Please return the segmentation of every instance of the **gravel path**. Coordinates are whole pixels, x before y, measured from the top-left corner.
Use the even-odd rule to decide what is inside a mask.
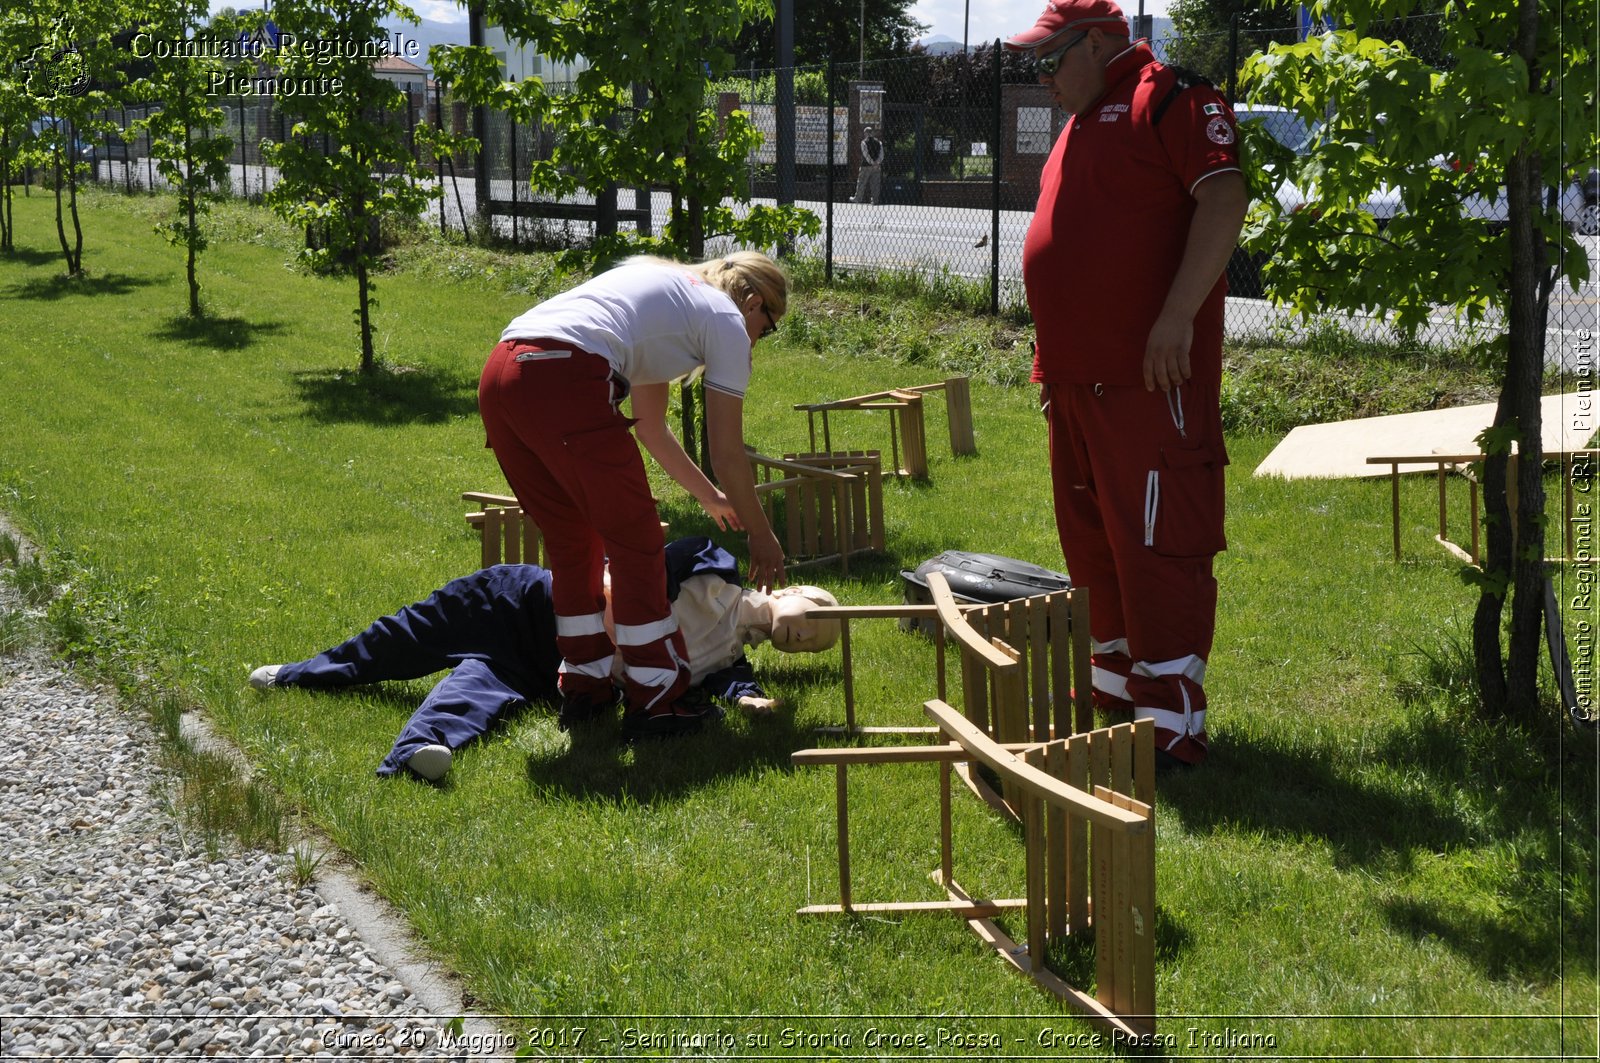
[[[55,662],[34,654],[0,659],[0,840],[0,1057],[7,1059],[131,1058],[145,1059],[450,1057],[464,1055],[461,1044],[443,1044],[443,1025],[364,941],[340,908],[289,882],[290,857],[256,851],[210,856],[199,840],[186,834],[165,803],[175,782],[158,763],[158,741],[151,728],[114,704],[108,695],[87,689]],[[17,606],[2,587],[0,610]]]

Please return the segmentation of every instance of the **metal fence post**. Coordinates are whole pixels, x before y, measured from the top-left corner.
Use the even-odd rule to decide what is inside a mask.
[[[510,192],[512,219],[512,243],[514,247],[520,243],[520,223],[518,203],[517,175],[518,171],[517,136],[517,126],[514,115],[508,111],[507,115],[509,131],[509,162],[511,185]],[[510,80],[515,81],[514,77]]]
[[[993,129],[991,153],[992,165],[992,209],[990,243],[991,251],[991,291],[990,314],[998,314],[1000,285],[1000,215],[1002,142],[1002,41],[997,37],[994,43],[993,66]]]
[[[439,219],[441,235],[447,234],[447,226],[444,183],[444,168],[443,153],[436,150],[435,155],[437,179],[439,191]],[[435,121],[437,134],[442,136],[444,132],[442,113],[443,87],[441,83],[435,82],[434,90],[435,96]]]
[[[241,94],[237,101],[237,109],[239,124],[239,145],[241,174],[242,198],[249,199],[248,180],[248,161],[245,144],[245,109],[244,98]]]
[[[834,58],[830,55],[828,62],[825,98],[827,109],[827,136],[825,178],[826,211],[825,260],[825,281],[831,285],[833,278],[834,204],[835,196],[835,110],[834,103],[835,69]]]

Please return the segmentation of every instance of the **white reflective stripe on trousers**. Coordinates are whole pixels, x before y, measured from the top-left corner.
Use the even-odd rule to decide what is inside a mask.
[[[555,615],[557,637],[581,637],[604,633],[603,613],[596,613],[573,616]]]
[[[643,624],[633,625],[615,624],[615,641],[618,646],[638,646],[647,645],[668,637],[679,630],[675,616],[670,615],[662,619]]]

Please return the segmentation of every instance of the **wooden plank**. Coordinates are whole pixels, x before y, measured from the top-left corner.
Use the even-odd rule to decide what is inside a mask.
[[[1047,816],[1045,846],[1047,865],[1046,904],[1047,918],[1046,933],[1048,941],[1065,937],[1068,923],[1066,813],[1061,809],[1052,805]],[[1064,780],[1066,776],[1066,740],[1057,740],[1046,747],[1046,763],[1044,768],[1052,777]]]
[[[974,756],[958,743],[943,743],[912,746],[852,746],[808,748],[791,752],[791,764],[800,767],[847,763],[852,764],[952,763],[973,761]],[[1039,747],[1036,743],[1015,743],[996,747],[1019,756]],[[881,729],[887,733],[902,733],[893,729]],[[934,732],[941,733],[938,728],[931,728]]]
[[[876,451],[864,452],[871,460],[870,465],[865,475],[867,494],[867,518],[870,548],[876,552],[884,552],[886,548],[883,508],[883,492],[881,454]]]
[[[1066,865],[1069,927],[1071,932],[1082,932],[1089,924],[1088,891],[1090,878],[1087,825],[1082,818],[1071,814],[1069,809],[1066,821]],[[1087,792],[1089,749],[1089,740],[1086,734],[1077,734],[1067,740],[1066,766],[1064,775],[1059,776],[1068,786]]]
[[[504,510],[486,509],[480,532],[480,568],[487,568],[499,563],[500,552],[499,543]]]
[[[1071,591],[1057,591],[1047,596],[1046,620],[1050,650],[1049,685],[1050,712],[1054,735],[1061,737],[1074,733],[1076,729],[1072,708],[1074,702],[1072,660],[1073,655],[1071,609]]]
[[[906,472],[912,479],[927,479],[929,474],[922,395],[911,392],[895,392],[896,396],[906,403],[905,408],[891,415],[899,420]]]
[[[1111,763],[1110,788],[1117,793],[1132,795],[1133,791],[1133,727],[1129,722],[1110,727],[1110,757]]]
[[[845,707],[846,726],[853,731],[856,727],[855,716],[855,705],[850,634],[850,616],[841,617],[840,639],[842,676]],[[808,611],[808,615],[814,615],[815,611]]]
[[[986,734],[992,734],[992,724],[989,708],[989,693],[988,674],[980,660],[967,647],[961,647],[963,707],[966,717],[978,728]]]
[[[994,685],[994,714],[996,722],[995,739],[999,742],[1023,742],[1033,738],[1029,725],[1023,672],[1015,649],[996,638],[995,645],[1011,659],[1007,667],[994,669],[992,673]]]
[[[1075,732],[1087,732],[1094,727],[1094,703],[1092,695],[1092,675],[1091,638],[1089,617],[1090,601],[1088,588],[1079,587],[1071,589],[1072,641],[1072,676],[1076,722]]]
[[[1025,878],[1025,891],[1028,902],[1027,913],[1027,943],[1036,968],[1045,965],[1047,953],[1046,928],[1046,879],[1045,824],[1046,805],[1041,798],[1030,798],[1022,801],[1024,832]],[[1033,750],[1026,755],[1028,764],[1042,771],[1046,760],[1042,750]]]
[[[799,915],[876,914],[908,914],[925,912],[957,915],[964,918],[984,918],[1027,907],[1026,899],[1004,899],[962,901],[888,902],[876,902],[830,905],[811,905],[796,910]]]
[[[935,700],[924,703],[924,711],[953,739],[970,753],[973,759],[989,767],[1003,777],[1013,780],[1025,791],[1060,805],[1110,829],[1142,832],[1149,826],[1145,820],[1098,800],[1026,764],[1015,754],[1000,747],[951,706]]]
[[[967,376],[957,376],[946,380],[944,389],[952,455],[956,456],[969,455],[977,452],[971,407],[970,382]]]
[[[1392,525],[1393,551],[1394,560],[1399,561],[1401,556],[1400,535],[1400,496],[1399,463],[1394,461],[1391,465],[1391,503]],[[1368,459],[1371,464],[1373,459]]]
[[[1439,462],[1436,471],[1439,518],[1439,539],[1448,540],[1447,511],[1447,492],[1446,479],[1447,469],[1444,462]]]
[[[938,727],[902,725],[896,726],[868,726],[822,725],[814,728],[812,733],[826,735],[851,735],[856,736],[879,735],[923,735],[934,737],[942,735]]]
[[[1112,945],[1114,910],[1111,901],[1113,887],[1111,876],[1111,830],[1097,823],[1091,827],[1092,896],[1093,904],[1092,923],[1095,941],[1096,999],[1113,1012],[1115,1008],[1117,971],[1114,965],[1114,950]]]
[[[1049,603],[1046,596],[1035,596],[1025,600],[1023,612],[1026,618],[1031,688],[1029,696],[1034,737],[1040,741],[1051,734],[1050,645],[1048,639],[1049,623],[1048,619]]]
[[[971,919],[967,924],[997,955],[1018,972],[1031,976],[1037,985],[1080,1012],[1088,1020],[1106,1029],[1126,1042],[1137,1043],[1150,1035],[1144,1027],[1107,1009],[1092,996],[1072,986],[1040,964],[1034,964],[1026,950],[1014,941],[990,919]],[[964,899],[966,895],[957,884],[951,883],[946,887],[953,899]]]
[[[827,552],[821,548],[819,522],[821,502],[819,484],[806,478],[798,487],[800,499],[799,516],[802,526],[801,547],[801,556],[814,556]]]
[[[1129,877],[1131,862],[1130,844],[1133,840],[1127,834],[1118,833],[1109,835],[1110,854],[1109,867],[1111,892],[1108,906],[1103,898],[1097,897],[1097,952],[1109,948],[1111,955],[1110,965],[1114,972],[1109,996],[1100,997],[1115,1013],[1124,1014],[1133,1011],[1133,940],[1131,910],[1133,901],[1133,887]],[[1117,793],[1109,788],[1097,787],[1094,796],[1101,800],[1113,803]]]
[[[927,574],[928,584],[940,619],[948,632],[960,642],[969,647],[991,666],[1006,667],[1011,659],[1001,653],[974,631],[955,601],[944,573],[933,571]]]
[[[1111,743],[1107,730],[1101,729],[1089,732],[1090,746],[1090,767],[1089,782],[1084,792],[1092,793],[1094,788],[1109,786],[1111,781]]]
[[[848,908],[851,901],[847,782],[847,765],[841,762],[836,765],[836,815],[840,892],[840,904]]]
[[[522,564],[523,522],[521,511],[517,510],[514,515],[510,509],[502,510],[502,521],[499,529],[503,533],[502,554],[502,562],[508,564]]]
[[[476,502],[485,507],[493,506],[508,507],[520,505],[514,495],[507,495],[494,493],[473,491],[466,491],[461,494],[462,500]]]
[[[1129,839],[1130,922],[1131,938],[1131,995],[1122,1013],[1135,1016],[1148,1016],[1149,1028],[1154,1029],[1156,1008],[1155,969],[1155,833],[1153,825],[1144,838]],[[1145,806],[1120,795],[1112,801],[1130,810]]]
[[[1154,722],[1150,717],[1134,721],[1133,761],[1134,765],[1134,797],[1142,803],[1153,808],[1155,803],[1154,732]]]
[[[953,842],[951,766],[949,762],[941,762],[938,768],[940,799],[940,883],[949,883],[953,878]]]

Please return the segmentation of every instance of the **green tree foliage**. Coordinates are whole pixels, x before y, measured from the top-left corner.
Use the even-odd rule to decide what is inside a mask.
[[[14,181],[25,173],[33,137],[33,122],[39,111],[37,104],[25,91],[29,71],[21,64],[31,57],[37,44],[37,35],[23,12],[8,9],[0,12],[0,255],[14,253],[12,199]]]
[[[69,277],[83,273],[83,231],[77,205],[78,177],[87,170],[83,147],[101,140],[114,128],[104,116],[108,108],[121,100],[126,78],[122,66],[128,56],[112,38],[130,22],[130,10],[119,0],[41,0],[7,12],[5,39],[22,57],[13,75],[34,115],[29,125],[31,136],[19,158],[26,165],[42,165],[50,170],[55,195],[57,235]]]
[[[229,183],[228,160],[234,144],[225,133],[225,114],[208,91],[213,75],[223,70],[222,60],[204,55],[173,55],[171,50],[148,49],[153,55],[152,69],[142,85],[142,93],[161,106],[141,122],[149,136],[151,154],[162,177],[176,192],[175,215],[155,227],[173,244],[185,248],[190,317],[201,317],[200,288],[196,272],[197,256],[207,247],[201,220],[208,211],[208,197]],[[176,0],[159,13],[164,17],[144,30],[150,39],[176,41],[187,39],[207,13],[204,0]]]
[[[729,43],[749,20],[771,13],[762,0],[593,0],[580,6],[561,0],[485,0],[484,11],[513,40],[538,42],[540,51],[563,63],[583,57],[591,64],[565,92],[553,93],[537,77],[514,83],[503,81],[497,60],[485,48],[434,47],[430,57],[437,74],[458,98],[504,112],[520,125],[540,124],[555,131],[557,145],[549,157],[528,162],[531,187],[549,195],[569,195],[581,189],[600,190],[610,184],[669,187],[674,200],[664,238],[651,240],[619,236],[597,240],[591,252],[600,261],[615,255],[627,244],[643,244],[671,254],[701,257],[707,236],[729,233],[742,243],[766,247],[820,228],[815,215],[790,207],[753,206],[737,214],[727,203],[730,196],[748,202],[744,169],[760,135],[742,111],[720,119],[708,104],[707,82],[729,76],[735,66]],[[635,106],[635,85],[642,89],[642,103]]]
[[[1596,162],[1597,118],[1594,84],[1596,0],[1557,0],[1454,4],[1439,21],[1439,51],[1449,65],[1420,56],[1402,41],[1371,36],[1368,31],[1410,11],[1407,0],[1355,0],[1328,7],[1346,30],[1271,49],[1248,63],[1244,74],[1256,100],[1289,106],[1321,126],[1310,155],[1296,158],[1255,137],[1256,160],[1274,168],[1257,189],[1264,194],[1247,225],[1247,243],[1275,254],[1262,273],[1269,291],[1305,315],[1333,307],[1389,315],[1398,328],[1412,333],[1440,306],[1470,320],[1504,323],[1497,350],[1505,372],[1493,428],[1484,436],[1487,550],[1473,635],[1480,694],[1487,709],[1525,717],[1537,711],[1537,666],[1545,575],[1539,403],[1548,301],[1557,283],[1577,284],[1588,274],[1588,259],[1549,203],[1548,192]],[[1397,191],[1405,208],[1383,229],[1360,206],[1381,184]],[[1502,229],[1462,208],[1474,196],[1492,198],[1505,188],[1510,222]],[[1283,214],[1267,190],[1285,176],[1309,194],[1306,209]],[[1508,502],[1508,454],[1513,443],[1521,455],[1516,467],[1516,542]],[[1502,656],[1501,618],[1510,597],[1510,649]]]
[[[831,58],[842,64],[862,57],[862,16],[865,12],[865,58],[870,61],[910,55],[916,40],[928,28],[907,12],[912,0],[867,0],[863,6],[862,0],[823,0],[794,3],[795,65],[800,66],[823,66]],[[740,68],[770,69],[776,66],[774,14],[770,9],[747,23],[736,36],[732,49]]]
[[[278,0],[270,15],[283,34],[280,47],[269,50],[278,106],[295,121],[286,142],[263,141],[263,155],[280,170],[280,179],[265,198],[281,217],[308,230],[307,260],[320,268],[341,264],[355,273],[362,372],[376,367],[372,341],[373,275],[381,257],[381,225],[385,218],[413,220],[421,214],[433,192],[416,182],[428,176],[411,153],[403,120],[405,98],[399,87],[375,74],[374,63],[387,41],[386,21],[418,22],[416,15],[399,0]]]

